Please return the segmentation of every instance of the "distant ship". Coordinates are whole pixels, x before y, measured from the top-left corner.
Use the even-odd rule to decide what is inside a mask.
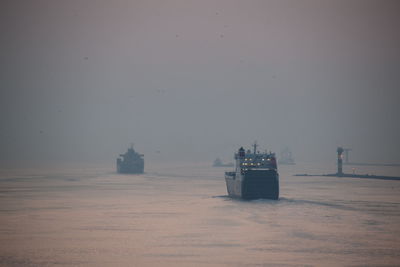
[[[292,153],[289,149],[290,148],[286,148],[281,151],[279,160],[278,161],[279,164],[288,165],[295,165],[295,162]]]
[[[139,154],[133,149],[133,145],[130,147],[125,154],[120,154],[120,157],[117,158],[117,172],[120,173],[129,173],[134,174],[143,173],[144,171],[144,163],[143,154]]]
[[[245,199],[255,199],[264,198],[277,200],[279,197],[279,175],[277,171],[277,165],[275,155],[274,153],[261,153],[256,151],[257,145],[255,142],[253,154],[249,149],[246,153],[242,146],[235,155],[236,164],[235,171],[231,172],[225,172],[225,179],[229,196]]]
[[[224,163],[220,160],[222,159],[217,158],[216,159],[213,164],[213,167],[232,167],[235,165],[232,163]]]

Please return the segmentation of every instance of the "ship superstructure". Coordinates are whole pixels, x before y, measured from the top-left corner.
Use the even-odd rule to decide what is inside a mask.
[[[234,156],[236,162],[235,171],[225,173],[225,179],[229,196],[245,199],[257,199],[261,198],[272,199],[279,199],[279,175],[277,171],[277,166],[275,154],[270,152],[260,153],[257,149],[257,145],[255,142],[253,153],[249,150],[246,152],[242,146]]]

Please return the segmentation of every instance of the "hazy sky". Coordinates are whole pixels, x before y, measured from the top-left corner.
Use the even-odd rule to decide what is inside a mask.
[[[131,143],[149,159],[162,160],[168,157],[212,161],[217,155],[227,160],[240,145],[249,145],[256,139],[263,147],[278,152],[287,145],[298,160],[332,160],[338,145],[354,148],[351,155],[355,161],[400,162],[400,29],[400,1],[378,0],[254,1],[120,0],[116,1],[94,0],[3,0],[0,9],[0,105],[0,160],[50,160],[77,161],[112,160]]]

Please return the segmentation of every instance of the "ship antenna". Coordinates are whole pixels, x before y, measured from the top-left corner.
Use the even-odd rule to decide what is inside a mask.
[[[254,154],[256,154],[257,145],[257,141],[255,141],[253,145],[254,149]]]

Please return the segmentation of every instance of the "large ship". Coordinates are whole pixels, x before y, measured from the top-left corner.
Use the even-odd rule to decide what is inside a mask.
[[[117,158],[117,172],[120,173],[130,173],[135,174],[144,172],[144,161],[143,156],[145,155],[137,153],[133,148],[133,145],[132,144],[125,154],[120,154],[120,157]]]
[[[240,148],[234,157],[236,161],[235,171],[229,172],[225,172],[225,179],[229,196],[237,198],[248,199],[257,199],[264,198],[277,200],[279,197],[279,175],[277,171],[277,166],[275,154],[270,152],[260,153],[257,149],[257,145],[255,142],[253,154],[249,149],[246,153],[243,147]]]

